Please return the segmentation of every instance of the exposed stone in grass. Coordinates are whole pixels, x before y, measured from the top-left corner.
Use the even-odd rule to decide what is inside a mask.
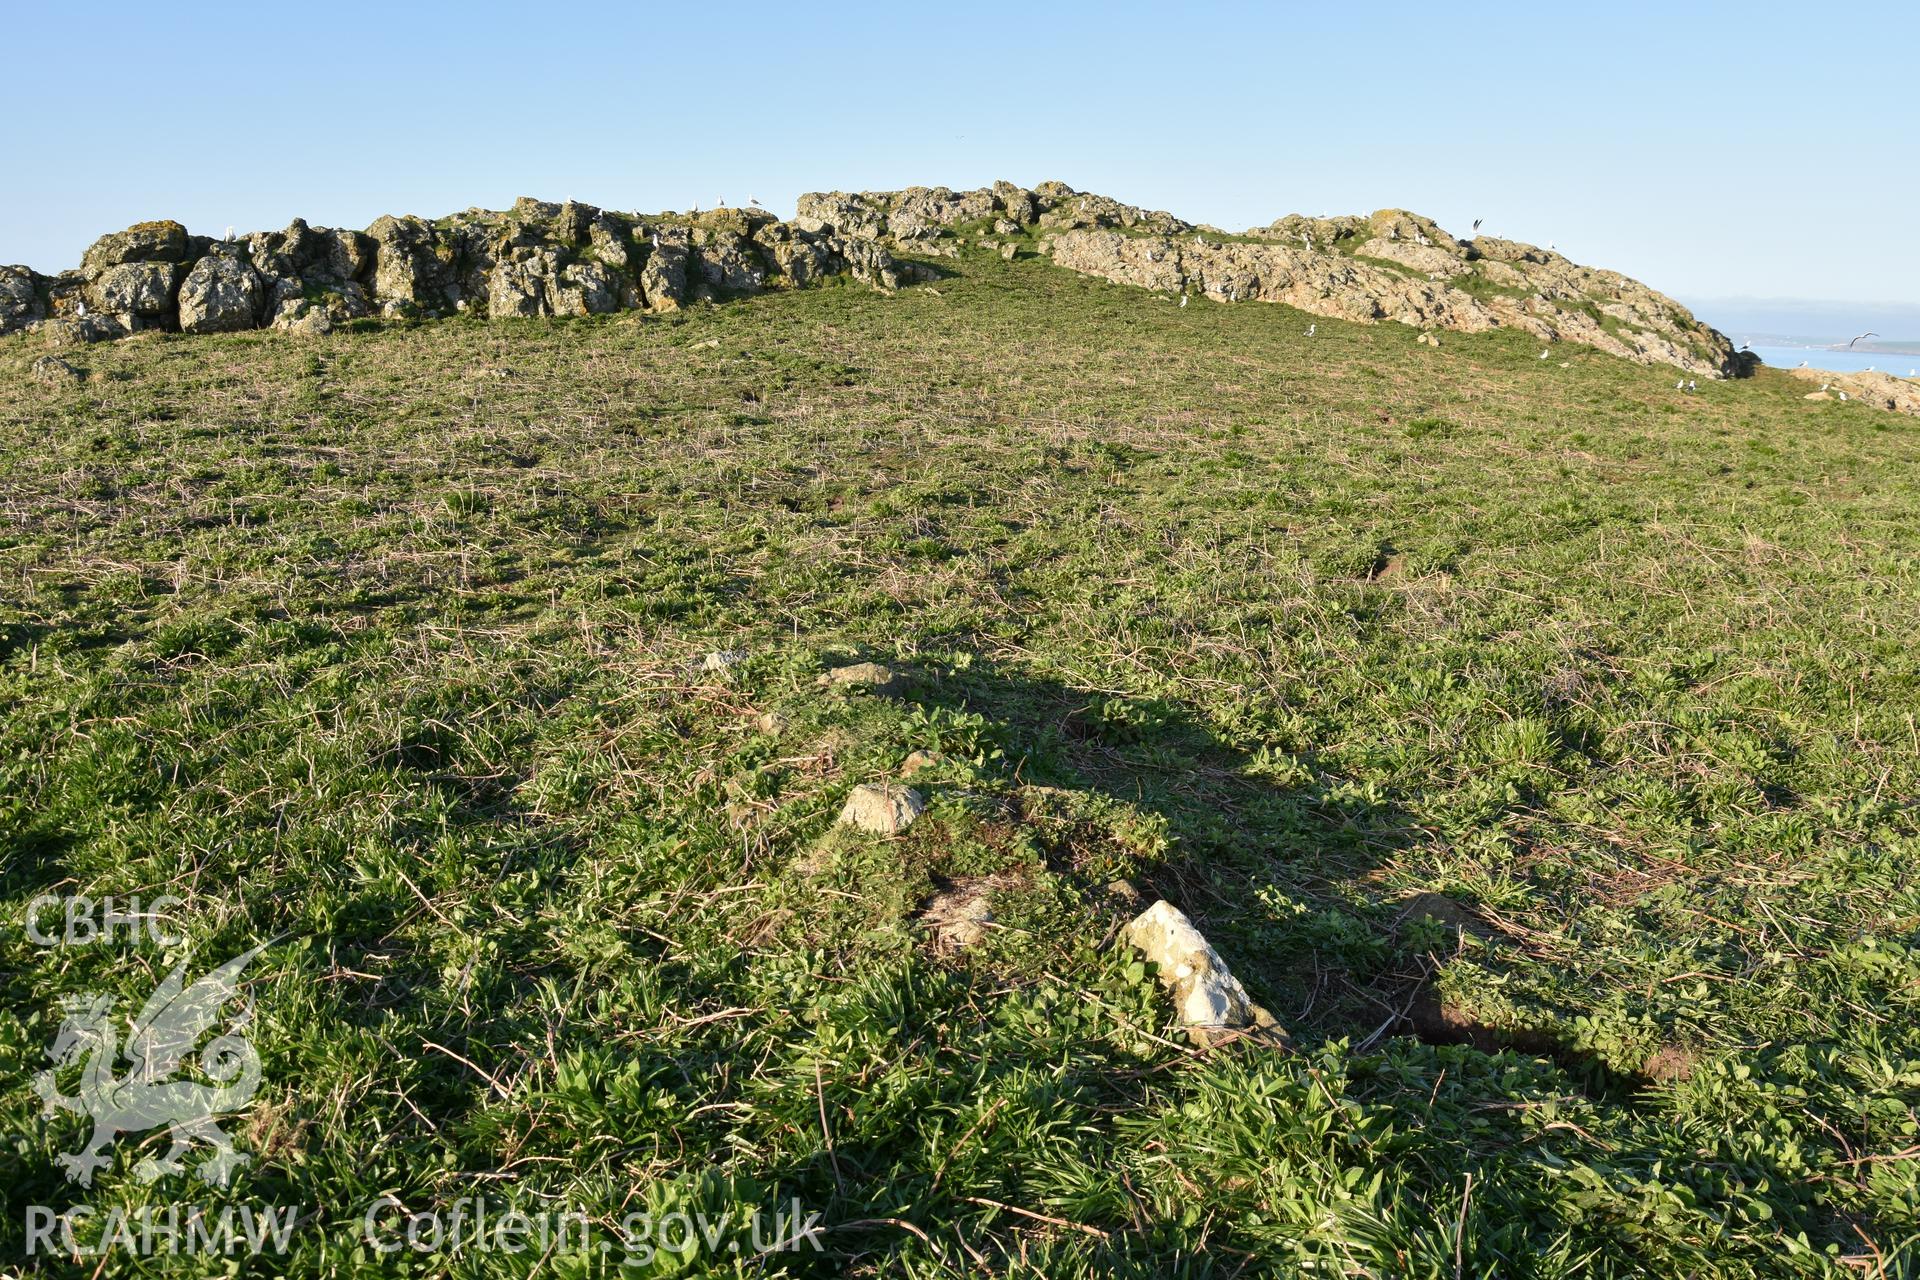
[[[872,834],[890,836],[902,833],[925,811],[925,798],[914,788],[884,783],[865,783],[854,787],[839,817],[841,823]]]
[[[900,772],[903,778],[910,777],[923,770],[944,762],[945,758],[940,752],[917,749],[907,756],[901,767]]]
[[[80,371],[64,360],[52,355],[44,355],[35,359],[30,366],[32,376],[43,383],[62,384],[77,382],[83,378]]]
[[[1169,991],[1191,1041],[1204,1048],[1250,1033],[1276,1038],[1284,1037],[1271,1013],[1254,1002],[1214,949],[1180,910],[1163,900],[1155,903],[1124,927],[1123,937],[1158,967],[1160,981]]]
[[[875,662],[864,662],[831,669],[816,678],[816,684],[822,687],[864,688],[883,693],[894,685],[897,676],[891,669]]]
[[[709,672],[720,672],[746,661],[748,655],[742,650],[709,651],[700,662],[700,669]]]
[[[789,726],[789,719],[784,715],[775,711],[767,711],[756,718],[756,728],[761,732],[770,736],[777,736],[785,732]]]

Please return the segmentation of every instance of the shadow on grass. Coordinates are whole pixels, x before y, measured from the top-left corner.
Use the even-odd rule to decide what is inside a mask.
[[[1343,1039],[1362,1053],[1399,1034],[1428,1042],[1551,1057],[1594,1093],[1629,1094],[1647,1081],[1621,1073],[1532,1027],[1495,1025],[1443,996],[1436,978],[1468,933],[1498,952],[1513,943],[1466,905],[1432,893],[1396,895],[1384,884],[1383,868],[1397,856],[1433,838],[1396,800],[1319,770],[1310,757],[1278,761],[1241,749],[1179,702],[1071,687],[1059,681],[977,669],[957,675],[923,676],[909,690],[923,705],[970,711],[1006,728],[1006,754],[1022,782],[1101,793],[1164,818],[1168,837],[1165,855],[1139,869],[1141,906],[1164,897],[1190,916],[1256,998],[1276,1015],[1298,1046]]]

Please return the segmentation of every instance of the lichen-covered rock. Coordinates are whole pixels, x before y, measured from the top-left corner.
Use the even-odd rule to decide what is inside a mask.
[[[621,309],[620,283],[608,267],[594,261],[580,261],[561,267],[549,292],[550,313],[557,316],[577,316],[609,314]]]
[[[304,298],[297,298],[276,307],[269,326],[284,332],[302,336],[318,336],[330,332],[335,323],[326,306]]]
[[[886,211],[868,196],[835,191],[823,193],[805,193],[797,198],[794,225],[803,231],[862,239],[878,239],[887,233]]]
[[[148,262],[183,263],[189,255],[189,236],[183,224],[169,220],[142,222],[122,231],[100,237],[83,255],[82,270],[91,278],[110,268],[124,264]]]
[[[806,287],[839,270],[834,253],[817,235],[799,230],[786,223],[774,222],[756,230],[753,238],[772,275],[793,287]]]
[[[1642,364],[1667,363],[1699,374],[1734,373],[1732,345],[1675,301],[1617,273],[1580,267],[1549,251],[1505,241],[1460,242],[1425,217],[1387,209],[1368,218],[1282,219],[1237,241],[1187,233],[1144,235],[1100,228],[1075,227],[1047,237],[1045,249],[1058,265],[1125,284],[1163,291],[1196,292],[1220,302],[1277,301],[1316,315],[1366,323],[1387,320],[1429,330],[1437,327],[1470,333],[1511,327],[1548,342],[1575,342]],[[1042,225],[1060,227],[1089,214],[1101,220],[1111,213],[1090,197],[1076,197],[1042,214]],[[1474,276],[1509,292],[1461,288]]]
[[[690,233],[683,229],[657,232],[651,243],[650,251],[641,273],[639,283],[645,306],[650,310],[660,312],[677,310],[688,299],[688,275],[691,256]]]
[[[917,264],[900,261],[878,241],[858,239],[836,239],[831,242],[837,254],[853,277],[876,288],[896,289],[926,278],[927,273]]]
[[[187,333],[233,332],[257,327],[265,294],[260,276],[249,263],[229,252],[216,252],[199,259],[180,286],[178,296],[178,317],[181,330]]]
[[[0,335],[15,331],[45,317],[46,309],[37,286],[35,273],[24,265],[0,266]]]
[[[1216,951],[1181,911],[1162,899],[1133,919],[1123,931],[1124,938],[1158,968],[1159,981],[1169,992],[1190,1039],[1206,1048],[1223,1039],[1251,1031],[1278,1036],[1278,1027],[1271,1014],[1253,1001]]]
[[[1010,182],[1001,180],[995,182],[991,189],[995,205],[1013,225],[1025,225],[1034,222],[1039,214],[1035,193]],[[996,226],[996,233],[1006,234],[1014,228],[1003,231]]]
[[[632,243],[629,229],[613,218],[600,214],[589,221],[587,232],[592,251],[599,262],[616,271],[628,273],[636,264],[638,253]]]
[[[695,230],[692,236],[699,279],[705,284],[710,296],[722,297],[751,295],[760,292],[766,284],[766,271],[753,243],[745,234],[729,229],[710,230],[703,227]]]
[[[171,313],[182,270],[179,264],[171,262],[140,261],[107,266],[89,278],[83,291],[84,300],[92,310],[112,315],[130,329],[149,327],[160,322]]]
[[[51,318],[31,326],[47,346],[57,349],[123,338],[131,332],[127,325],[111,316],[93,313],[82,316],[67,316]]]
[[[375,304],[401,311],[416,310],[436,312],[449,308],[455,299],[450,296],[453,276],[449,263],[441,257],[433,226],[418,217],[383,216],[368,228],[366,233],[376,244],[373,280]]]
[[[82,376],[78,369],[61,358],[50,355],[44,355],[35,359],[30,366],[30,373],[37,381],[54,385],[64,385],[82,381]]]

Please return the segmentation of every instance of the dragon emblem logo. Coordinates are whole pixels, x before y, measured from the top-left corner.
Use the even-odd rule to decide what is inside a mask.
[[[124,1046],[119,1040],[115,998],[99,995],[69,997],[62,1001],[64,1017],[49,1054],[55,1065],[34,1078],[48,1117],[70,1110],[92,1119],[92,1133],[82,1150],[57,1157],[69,1180],[90,1187],[94,1172],[110,1163],[106,1151],[120,1136],[169,1127],[170,1147],[162,1157],[141,1159],[134,1172],[146,1183],[179,1171],[195,1140],[214,1149],[195,1169],[202,1183],[223,1186],[251,1157],[236,1150],[215,1119],[243,1108],[253,1098],[261,1079],[260,1057],[243,1034],[253,1012],[240,993],[239,975],[270,944],[261,944],[188,985],[185,976],[190,957],[184,957],[154,991],[130,1026]],[[61,1094],[55,1074],[77,1064],[82,1068],[78,1093]],[[238,998],[239,1008],[215,1037],[198,1049],[200,1039],[217,1026],[223,1009]],[[181,1076],[188,1067],[211,1083]]]

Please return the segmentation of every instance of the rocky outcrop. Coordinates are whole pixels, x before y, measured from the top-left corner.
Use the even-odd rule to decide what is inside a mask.
[[[1665,363],[1708,376],[1731,376],[1740,371],[1729,342],[1674,301],[1618,273],[1582,267],[1547,249],[1489,237],[1460,241],[1429,219],[1399,209],[1366,216],[1311,219],[1293,215],[1236,236],[1052,182],[1030,190],[1001,183],[964,193],[942,188],[912,188],[896,192],[833,192],[801,196],[796,224],[864,241],[939,252],[941,239],[1024,233],[1060,266],[1124,284],[1168,292],[1200,294],[1220,302],[1279,301],[1311,314],[1359,322],[1391,321],[1421,328],[1478,332],[1514,328],[1546,342],[1574,342],[1643,364]]]
[[[1828,398],[1834,400],[1862,403],[1872,407],[1920,415],[1920,380],[1899,377],[1879,371],[1843,372],[1796,368],[1786,371],[1795,377],[1819,385],[1819,390],[1810,391],[1805,399]]]
[[[1582,267],[1548,250],[1503,240],[1459,241],[1425,218],[1390,209],[1363,219],[1285,219],[1239,237],[1077,230],[1052,237],[1047,245],[1056,263],[1086,274],[1155,290],[1200,294],[1219,302],[1278,301],[1312,314],[1359,322],[1391,321],[1420,328],[1480,332],[1498,328],[1517,329],[1545,342],[1573,342],[1642,364],[1669,364],[1703,376],[1732,376],[1738,369],[1730,343],[1678,303],[1618,273]]]
[[[297,219],[285,229],[213,241],[172,222],[149,222],[100,238],[86,253],[79,269],[48,278],[21,266],[0,267],[0,334],[33,327],[53,346],[99,341],[150,329],[212,334],[265,327],[312,334],[366,316],[408,318],[461,313],[488,316],[589,316],[639,308],[666,312],[692,303],[748,296],[771,288],[807,286],[843,274],[889,290],[925,277],[926,270],[877,241],[779,221],[760,209],[653,215],[623,214],[571,201],[557,204],[524,198],[504,212],[473,209],[433,221],[410,215],[382,217],[363,232],[315,227]],[[928,216],[945,216],[944,207],[932,205]]]
[[[951,256],[969,239],[1008,258],[1033,249],[1076,272],[1166,293],[1197,294],[1222,302],[1278,301],[1318,316],[1470,332],[1513,328],[1545,342],[1576,342],[1638,363],[1667,363],[1699,375],[1728,376],[1744,371],[1727,341],[1671,299],[1617,273],[1582,267],[1547,249],[1492,237],[1460,241],[1430,220],[1398,209],[1363,217],[1285,218],[1236,236],[1052,181],[1030,189],[1001,181],[972,191],[919,186],[892,192],[803,194],[789,223],[757,208],[639,215],[523,198],[506,211],[471,210],[432,221],[410,215],[382,217],[363,232],[312,227],[298,219],[285,229],[214,242],[169,221],[143,223],[95,241],[78,270],[47,278],[22,267],[0,267],[0,333],[36,326],[55,344],[95,341],[149,329],[219,332],[262,327],[313,333],[365,316],[587,316],[634,309],[665,311],[848,275],[879,289],[894,290],[930,275],[912,256]]]
[[[258,321],[264,294],[260,276],[246,259],[223,248],[200,259],[180,286],[177,299],[178,324],[182,331],[192,333],[228,332],[254,328]]]

